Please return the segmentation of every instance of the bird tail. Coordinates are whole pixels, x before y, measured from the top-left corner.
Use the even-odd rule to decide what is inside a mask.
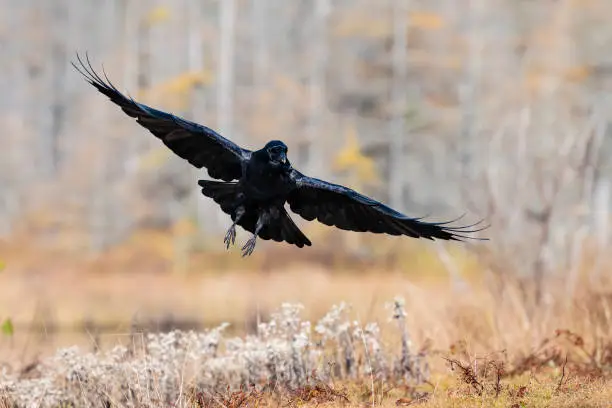
[[[273,240],[279,242],[283,242],[284,241],[290,244],[295,245],[301,248],[305,246],[312,246],[311,242],[304,234],[294,222],[284,208],[280,206],[278,216],[270,220],[261,230],[258,236],[265,240]],[[253,232],[256,218],[247,212],[246,217],[243,217],[239,223],[244,228],[248,231]]]
[[[226,182],[206,180],[199,180],[198,183],[202,188],[202,194],[213,199],[218,204],[225,213],[232,215],[235,209],[235,204],[237,200],[238,190],[238,183],[234,182]]]
[[[305,246],[312,246],[311,242],[304,234],[294,222],[284,208],[281,207],[279,217],[275,222],[265,225],[258,235],[263,239],[272,239],[280,242],[285,241],[301,248]],[[238,199],[239,190],[237,182],[226,182],[206,180],[199,180],[198,183],[202,188],[203,195],[211,198],[218,204],[224,212],[230,215],[234,220],[236,203]],[[247,212],[237,224],[241,226],[247,231],[254,232],[257,218],[257,212]]]
[[[284,208],[282,208],[281,215],[280,232],[283,239],[288,243],[296,245],[301,248],[305,245],[308,246],[312,246],[311,242],[299,228],[294,222]]]

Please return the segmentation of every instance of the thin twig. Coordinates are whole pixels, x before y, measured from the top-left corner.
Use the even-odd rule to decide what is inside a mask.
[[[560,379],[555,392],[559,392],[563,384],[563,382],[565,378],[565,371],[568,359],[568,358],[567,354],[566,354],[564,363],[562,367],[562,375]]]

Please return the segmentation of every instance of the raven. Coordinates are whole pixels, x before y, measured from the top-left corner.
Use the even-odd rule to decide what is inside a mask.
[[[462,227],[447,226],[454,221],[435,223],[425,222],[420,218],[410,218],[384,204],[346,187],[307,176],[293,168],[287,157],[288,148],[282,141],[272,140],[259,150],[251,151],[240,147],[208,127],[187,120],[140,103],[119,92],[104,73],[104,79],[93,69],[87,56],[86,63],[76,54],[80,67],[73,62],[73,66],[88,82],[159,139],[176,154],[198,168],[206,168],[210,176],[221,181],[198,180],[203,195],[212,198],[233,221],[224,238],[226,248],[235,243],[237,224],[253,234],[242,248],[242,256],[251,255],[255,248],[257,237],[267,240],[283,241],[300,247],[311,246],[311,242],[296,225],[283,206],[287,203],[292,211],[310,222],[315,219],[324,224],[346,230],[408,236],[420,238],[461,241],[467,238],[478,239],[467,235],[484,229],[473,229],[478,223]]]

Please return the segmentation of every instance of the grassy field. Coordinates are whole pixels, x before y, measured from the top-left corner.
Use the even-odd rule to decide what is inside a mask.
[[[250,334],[232,335],[225,325],[198,331],[172,331],[164,333],[133,332],[97,347],[92,344],[82,347],[61,348],[49,357],[34,359],[25,365],[6,365],[0,378],[0,388],[5,406],[188,406],[192,407],[209,406],[243,407],[252,406],[407,406],[416,404],[426,407],[486,406],[505,407],[609,407],[612,396],[612,343],[606,302],[599,292],[589,292],[590,304],[577,299],[566,306],[566,321],[553,316],[548,323],[540,317],[523,322],[511,316],[517,311],[502,305],[494,309],[495,301],[481,307],[446,303],[445,308],[457,307],[453,314],[423,314],[423,309],[413,309],[416,299],[396,299],[387,304],[386,317],[361,320],[350,305],[338,304],[315,322],[303,319],[308,313],[302,305],[284,303]],[[571,329],[552,329],[555,322],[571,324]],[[543,331],[541,337],[532,328],[538,327]],[[431,304],[438,303],[430,290]],[[453,336],[457,341],[446,344]]]
[[[529,407],[610,407],[612,399],[612,283],[582,275],[575,290],[570,293],[564,281],[549,279],[542,304],[534,307],[525,294],[532,290],[531,284],[488,274],[468,259],[454,257],[461,279],[450,280],[442,264],[423,252],[408,268],[356,267],[346,263],[309,263],[296,259],[288,265],[277,255],[274,262],[254,257],[255,270],[239,270],[231,256],[190,260],[190,270],[177,272],[164,258],[127,256],[117,253],[94,259],[39,252],[30,256],[5,249],[0,255],[7,265],[0,275],[0,310],[13,321],[14,334],[0,338],[0,379],[1,407],[26,406],[321,406],[389,406],[458,407],[462,406]]]

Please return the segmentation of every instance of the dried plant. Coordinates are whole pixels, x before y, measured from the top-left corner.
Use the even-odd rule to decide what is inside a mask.
[[[251,406],[259,400],[261,391],[281,392],[292,401],[344,401],[347,396],[330,386],[334,379],[354,379],[359,375],[375,375],[377,379],[416,385],[426,380],[424,371],[420,365],[424,356],[412,355],[405,321],[401,317],[400,324],[402,350],[398,358],[384,348],[377,323],[367,323],[363,328],[349,318],[349,305],[341,304],[333,307],[315,326],[315,333],[311,333],[311,323],[300,318],[302,306],[298,304],[283,304],[271,317],[268,322],[260,323],[256,334],[243,337],[225,338],[224,334],[227,324],[200,333],[177,331],[145,334],[142,348],[117,346],[109,350],[83,351],[76,347],[61,349],[51,358],[41,361],[33,372],[27,376],[4,372],[0,376],[0,395],[6,395],[18,407],[54,407],[62,405],[85,406],[119,406],[130,407],[179,405],[189,403],[199,406],[210,406],[212,400],[227,406]],[[396,301],[393,316],[405,316],[402,302]],[[329,365],[341,368],[330,372]]]

